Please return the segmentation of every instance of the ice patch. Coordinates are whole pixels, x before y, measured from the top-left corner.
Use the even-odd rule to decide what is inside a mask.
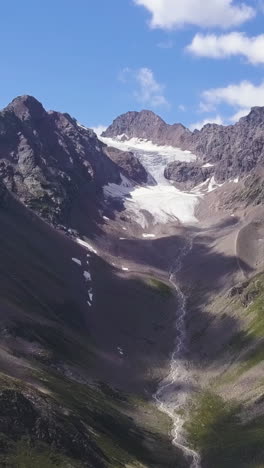
[[[86,281],[91,281],[91,274],[89,272],[85,271],[84,270],[83,275]]]
[[[128,271],[130,270],[126,267],[123,267],[122,265],[122,270],[124,271]]]
[[[209,193],[224,185],[225,184],[219,184],[215,181],[215,177],[213,176],[210,180],[208,187],[208,193]]]
[[[164,175],[164,170],[168,163],[178,160],[185,161],[192,161],[197,157],[188,151],[184,151],[170,146],[158,146],[149,141],[134,138],[127,141],[114,140],[106,138],[101,138],[105,143],[123,150],[131,150],[148,172],[151,183],[146,186],[140,187],[133,183],[121,174],[121,184],[115,184],[111,183],[104,187],[104,193],[106,197],[122,199],[125,207],[129,212],[138,224],[145,228],[149,227],[150,217],[153,224],[172,222],[191,223],[197,222],[195,215],[195,209],[201,195],[198,191],[188,193],[180,191],[167,180]]]
[[[127,238],[120,237],[119,240],[127,240]]]
[[[103,215],[103,219],[107,221],[111,221],[110,220],[108,217],[104,216]]]
[[[81,260],[80,260],[76,258],[72,258],[72,261],[80,266],[82,265],[82,264]]]
[[[197,195],[202,194],[207,192],[209,183],[210,183],[210,177],[203,182],[198,185],[197,185],[193,188],[192,193],[196,193]]]
[[[149,234],[143,233],[142,236],[144,238],[154,238],[157,237],[153,234]]]
[[[123,230],[126,231],[127,231],[127,228],[126,227],[122,227]]]
[[[127,136],[124,132],[123,134],[116,136],[116,139],[120,141],[129,140],[128,134]]]
[[[88,130],[88,128],[81,124],[77,121],[77,126],[78,126],[83,129]]]
[[[110,183],[107,185],[103,187],[104,193],[106,197],[121,198],[125,197],[125,196],[129,195],[130,191],[134,189],[135,188],[135,184],[130,181],[126,177],[121,174],[120,175],[121,179],[121,183],[119,185],[114,183]]]
[[[122,357],[124,354],[124,352],[121,347],[117,347],[118,352]]]
[[[124,151],[137,151],[142,152],[155,153],[169,158],[174,160],[187,161],[192,161],[196,159],[196,156],[189,151],[184,151],[178,148],[170,146],[159,146],[148,140],[136,138],[132,138],[128,140],[120,141],[126,137],[125,135],[121,135],[115,139],[110,138],[100,137],[103,142],[109,146],[115,147]]]
[[[137,222],[144,228],[148,227],[148,220],[144,213],[147,212],[151,214],[153,218],[153,225],[158,223],[165,224],[169,222],[196,223],[197,221],[194,212],[199,199],[199,194],[183,192],[170,185],[160,185],[145,187],[136,187],[128,194],[120,196],[119,185],[116,191],[111,183],[111,193],[117,195],[118,192],[120,197],[124,199],[124,204],[126,209],[133,214]]]
[[[76,240],[78,244],[79,244],[85,247],[90,251],[95,254],[97,254],[97,250],[94,249],[90,244],[85,241],[82,240],[78,238]]]
[[[88,292],[89,299],[92,304],[93,298],[93,293],[91,288]]]
[[[206,168],[213,167],[214,165],[215,164],[207,163],[205,164],[201,167]]]

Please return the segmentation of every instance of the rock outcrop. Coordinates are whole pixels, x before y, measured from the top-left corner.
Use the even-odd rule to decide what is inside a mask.
[[[198,162],[191,162],[187,163],[178,161],[170,163],[166,168],[164,175],[169,180],[173,181],[179,189],[190,190],[196,186],[206,181],[213,174],[214,170],[214,166],[207,166],[202,164]]]
[[[107,147],[106,151],[109,158],[113,161],[122,169],[122,173],[128,178],[132,180],[138,184],[143,184],[147,183],[148,179],[148,174],[146,170],[140,162],[134,155],[131,151],[124,152],[119,150],[119,149],[111,147]]]
[[[241,118],[237,124],[229,126],[224,126],[213,124],[208,124],[200,131],[194,131],[191,144],[188,149],[192,150],[195,154],[204,160],[215,164],[215,176],[218,181],[224,181],[236,177],[245,175],[258,165],[263,165],[264,159],[264,107],[256,107],[251,110],[248,116]]]
[[[101,136],[112,138],[119,136],[123,136],[128,139],[133,138],[137,138],[149,140],[159,145],[169,145],[177,147],[181,147],[184,143],[188,141],[191,136],[191,132],[181,124],[167,125],[161,118],[151,111],[147,110],[144,110],[140,112],[129,112],[120,116],[116,119]]]
[[[96,134],[91,130],[80,125],[70,115],[52,111],[47,112],[37,100],[30,96],[22,96],[13,100],[0,114],[0,177],[6,187],[20,199],[24,204],[49,221],[63,223],[72,206],[73,201],[83,198],[90,199],[98,197],[103,186],[109,183],[120,183],[123,167],[125,173],[136,181],[139,174],[139,183],[144,182],[144,170],[132,155],[119,151],[117,157],[113,157],[113,152],[108,153],[106,145],[98,140]]]

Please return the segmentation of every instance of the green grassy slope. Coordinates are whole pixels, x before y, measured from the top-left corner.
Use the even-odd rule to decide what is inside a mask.
[[[214,358],[214,370],[211,378],[209,358],[203,363],[205,376],[207,365],[209,370],[204,386],[191,403],[188,409],[188,419],[186,423],[186,430],[191,443],[202,455],[204,468],[230,468],[264,467],[264,274],[259,274],[251,279],[235,287],[227,294],[217,299],[209,306],[219,313],[223,321],[229,316],[236,316],[238,326],[229,339],[218,351]],[[203,333],[198,336],[192,338],[203,341]],[[218,362],[219,374],[215,371]]]

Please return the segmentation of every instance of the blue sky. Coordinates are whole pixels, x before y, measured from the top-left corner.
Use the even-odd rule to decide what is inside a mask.
[[[107,125],[118,115],[129,110],[152,109],[170,123],[179,121],[188,126],[200,126],[202,121],[233,122],[253,105],[264,105],[264,3],[260,0],[242,1],[222,0],[110,0],[75,0],[44,0],[46,2],[10,0],[1,4],[0,30],[1,50],[1,79],[0,108],[5,107],[16,95],[31,94],[40,100],[47,109],[53,109],[69,113],[87,126]]]

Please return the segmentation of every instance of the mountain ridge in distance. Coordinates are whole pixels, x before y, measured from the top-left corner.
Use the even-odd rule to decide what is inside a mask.
[[[240,119],[236,124],[227,126],[207,123],[201,130],[190,131],[181,124],[167,124],[159,117],[151,111],[129,112],[116,118],[101,136],[114,138],[123,134],[127,135],[128,139],[135,137],[149,140],[158,145],[169,145],[177,147],[183,150],[188,150],[199,157],[200,166],[195,165],[197,171],[202,165],[209,163],[215,166],[213,172],[218,182],[223,182],[229,179],[245,175],[258,165],[263,165],[264,161],[264,107],[253,107],[248,115]],[[166,171],[166,178],[180,184],[182,181],[181,172],[191,172],[195,167],[191,164],[175,164],[171,162]],[[206,180],[206,170],[204,175],[200,173],[198,181],[202,182]],[[193,178],[193,185],[197,183],[197,178]]]

